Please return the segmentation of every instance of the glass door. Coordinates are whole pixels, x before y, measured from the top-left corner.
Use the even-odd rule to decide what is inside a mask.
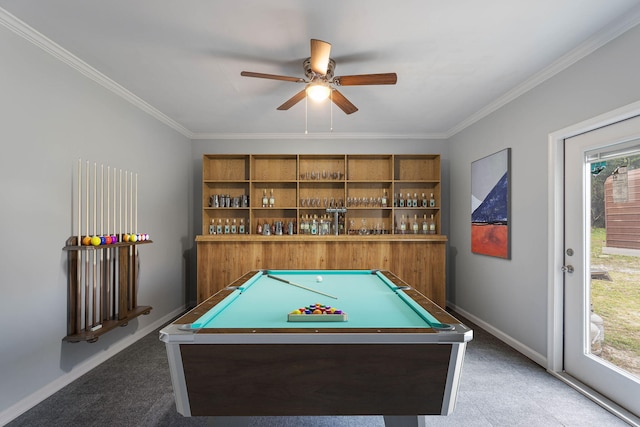
[[[564,371],[640,417],[640,307],[640,118],[636,117],[570,138],[565,140],[565,219],[564,223],[565,239],[564,286],[565,300]]]

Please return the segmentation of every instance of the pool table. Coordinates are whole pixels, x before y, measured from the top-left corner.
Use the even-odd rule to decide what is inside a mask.
[[[422,415],[448,415],[453,411],[467,342],[471,341],[474,332],[391,272],[374,270],[256,270],[247,273],[160,331],[160,338],[166,345],[177,410],[183,416],[212,416],[229,417],[307,415],[384,415],[387,423],[413,421],[417,423]],[[343,312],[341,317],[333,313],[289,316],[294,310],[305,309],[316,305],[328,306]]]

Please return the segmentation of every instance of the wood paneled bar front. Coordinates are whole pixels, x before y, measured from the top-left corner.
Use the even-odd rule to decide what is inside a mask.
[[[198,304],[251,269],[378,269],[393,271],[421,293],[442,307],[446,305],[445,284],[446,274],[445,270],[446,236],[440,235],[340,235],[318,236],[298,235],[286,236],[236,235],[201,235],[196,237],[197,249],[197,262]]]

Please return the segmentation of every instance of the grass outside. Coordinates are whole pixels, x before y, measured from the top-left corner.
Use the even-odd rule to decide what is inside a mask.
[[[593,228],[591,238],[591,269],[601,269],[607,272],[612,281],[604,280],[591,280],[591,300],[593,311],[604,320],[604,340],[600,357],[640,377],[640,257],[603,254],[602,249],[607,236],[604,228]]]

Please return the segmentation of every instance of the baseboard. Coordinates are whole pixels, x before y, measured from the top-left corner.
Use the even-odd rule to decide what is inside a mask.
[[[547,370],[547,357],[539,353],[496,328],[479,318],[454,304],[447,302],[447,307],[453,310],[476,324],[517,351],[521,353]]]
[[[3,426],[18,417],[44,400],[60,390],[91,370],[150,333],[167,323],[181,314],[187,309],[184,306],[175,310],[123,339],[111,346],[106,350],[86,360],[72,369],[71,371],[62,375],[56,379],[25,398],[0,413],[0,425]]]

